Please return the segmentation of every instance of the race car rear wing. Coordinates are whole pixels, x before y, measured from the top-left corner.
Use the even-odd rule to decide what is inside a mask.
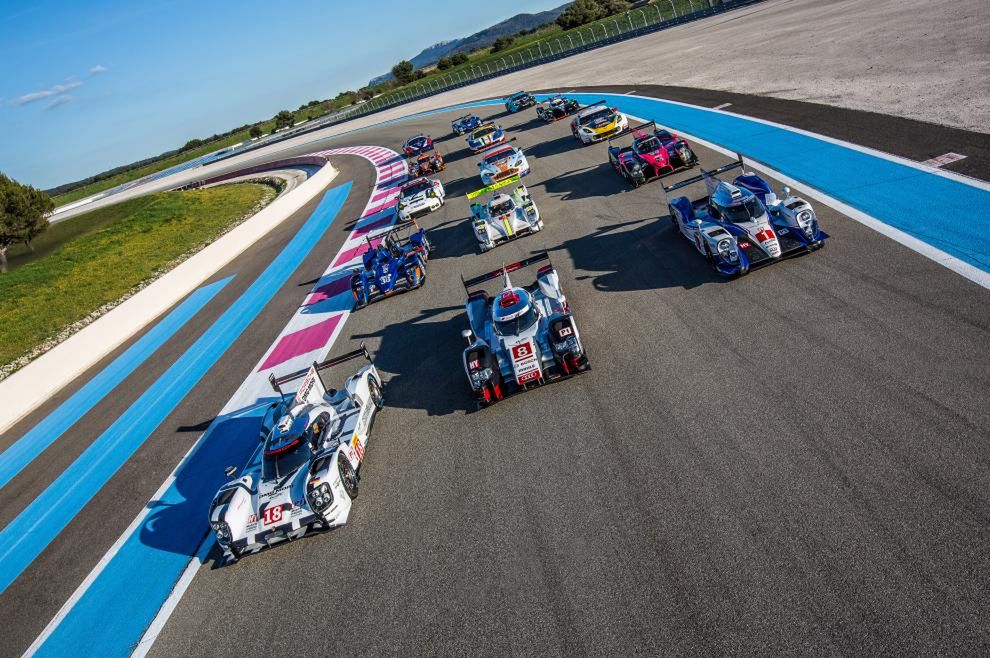
[[[744,162],[742,154],[737,154],[737,160],[714,170],[708,171],[702,169],[700,175],[680,181],[669,186],[662,185],[664,192],[668,194],[673,191],[683,188],[696,183],[703,182],[706,178],[710,178],[735,169],[744,167]]]
[[[389,227],[372,234],[366,235],[366,241],[370,249],[375,247],[372,244],[372,240],[379,239],[384,240],[388,237],[404,231],[420,230],[420,227],[415,219],[412,219],[408,222]]]
[[[466,291],[470,294],[472,288],[503,275],[503,273],[516,271],[545,261],[550,262],[550,257],[547,251],[544,251],[535,255],[512,264],[507,264],[496,270],[465,280],[461,278]]]
[[[486,193],[494,191],[505,186],[520,182],[521,179],[519,175],[514,175],[506,179],[497,182],[477,190],[467,193],[466,196],[468,200],[472,200],[477,197]]]
[[[363,356],[370,363],[374,363],[373,359],[366,347],[364,342],[362,342],[359,349],[352,351],[340,356],[320,362],[314,362],[311,367],[303,369],[277,377],[273,373],[269,375],[269,380],[275,392],[284,397],[281,385],[301,378],[307,375],[314,368],[317,374],[334,367]],[[324,387],[329,390],[325,383],[320,375],[320,380]]]
[[[602,99],[593,103],[587,104],[579,107],[577,111],[578,113],[586,109],[600,105],[608,107],[612,107],[606,100]]]
[[[629,127],[625,130],[610,137],[608,141],[611,145],[612,140],[613,141],[637,132],[642,132],[646,129],[651,128],[655,131],[656,125],[655,121],[651,121],[635,127]]]

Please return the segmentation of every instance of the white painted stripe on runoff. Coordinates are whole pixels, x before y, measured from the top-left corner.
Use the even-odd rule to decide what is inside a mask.
[[[922,162],[933,167],[940,167],[966,158],[967,156],[959,154],[953,152],[949,152],[940,156]]]
[[[927,164],[868,147],[855,144],[810,131],[785,125],[768,120],[727,111],[705,107],[683,102],[638,95],[630,95],[633,97],[711,112],[716,112],[744,120],[758,123],[805,136],[893,162],[921,171],[946,178],[985,191],[990,191],[990,182],[938,168]]]
[[[636,90],[632,90],[630,91],[625,93],[624,95],[634,95],[636,92]]]
[[[744,158],[747,165],[764,172],[796,190],[800,190],[810,197],[825,204],[876,231],[985,288],[990,290],[990,274],[883,222],[872,216],[842,202],[829,195],[784,174],[763,163],[750,158]],[[677,134],[733,158],[740,154],[716,144],[680,130],[676,130]],[[628,118],[645,123],[646,119],[627,114]],[[674,131],[671,126],[661,126]]]
[[[329,163],[313,176],[290,193],[282,196],[223,236],[204,248],[92,323],[0,382],[0,432],[4,432],[137,333],[297,211],[326,187],[338,173]]]
[[[190,561],[157,615],[131,654],[131,658],[144,658],[148,653],[169,619],[197,573],[200,565],[204,563],[209,553],[212,549],[213,543],[208,535],[201,544],[196,554]]]
[[[731,106],[733,104],[727,102],[714,107],[711,109],[717,110],[721,110]]]
[[[212,428],[208,428],[196,441],[147,504],[110,548],[26,651],[24,656],[32,656],[38,651],[81,599],[123,546],[140,527],[156,504],[174,482],[179,471]],[[131,655],[144,656],[148,652],[214,544],[213,537],[204,530],[204,538],[157,615]],[[250,375],[241,385],[217,417],[221,417],[249,407],[263,394],[267,379],[258,368],[265,357],[252,370]],[[388,149],[379,149],[374,152],[352,147],[320,152],[326,155],[337,153],[360,155],[376,164],[376,183],[364,212],[383,201],[374,201],[381,183],[393,178],[396,165],[383,166],[371,156]],[[349,313],[345,312],[330,338],[319,351],[325,355],[333,346]],[[352,234],[361,226],[358,222],[340,250],[330,261],[331,266],[338,256],[353,245]],[[291,321],[272,344],[276,344],[292,325]],[[398,154],[388,151],[390,158],[399,158]],[[404,161],[400,161],[401,167],[405,171]]]
[[[153,505],[149,503],[141,511],[90,572],[69,598],[63,605],[41,633],[28,648],[25,653],[25,657],[33,656],[61,623],[71,610],[81,598],[110,561],[151,512]],[[178,471],[186,463],[201,439],[202,434],[190,448],[152,497],[151,501],[157,501],[168,489],[174,482]]]

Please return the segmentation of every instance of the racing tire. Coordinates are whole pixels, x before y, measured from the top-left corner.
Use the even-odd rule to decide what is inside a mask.
[[[350,500],[357,498],[359,491],[358,477],[356,473],[347,458],[342,456],[338,456],[338,469],[342,485]]]
[[[673,230],[675,234],[680,232],[680,227],[678,222],[674,214],[674,212],[671,206],[668,206],[668,212]]]
[[[378,411],[383,408],[385,403],[384,394],[381,386],[375,377],[370,376],[368,381],[369,393],[369,399]]]

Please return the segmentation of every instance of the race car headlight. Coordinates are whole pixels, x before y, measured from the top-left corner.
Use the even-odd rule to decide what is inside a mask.
[[[639,162],[634,162],[630,168],[634,171],[641,171],[642,169],[642,164]]]
[[[308,494],[308,498],[310,505],[315,512],[321,513],[331,505],[333,501],[333,494],[331,489],[329,483],[321,483],[318,486],[311,488]]]
[[[470,377],[472,385],[475,389],[479,389],[492,378],[493,372],[491,368],[485,368],[470,372]]]
[[[397,206],[399,210],[403,210],[408,205],[404,202],[400,201]]]
[[[814,218],[814,213],[810,210],[806,209],[799,212],[797,216],[798,221],[802,223],[802,225],[810,221]]]
[[[736,260],[738,256],[738,252],[735,247],[732,240],[728,239],[723,239],[718,242],[717,247],[720,256],[724,259],[732,261]]]
[[[232,535],[229,527],[227,523],[223,521],[211,522],[211,526],[214,531],[217,538],[218,542],[225,545],[231,542]]]

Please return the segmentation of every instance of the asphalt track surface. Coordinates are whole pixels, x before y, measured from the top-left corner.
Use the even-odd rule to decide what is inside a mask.
[[[367,340],[388,380],[387,409],[376,425],[355,511],[346,527],[252,556],[233,566],[201,569],[151,652],[156,655],[238,655],[246,651],[310,654],[466,654],[987,652],[988,474],[990,293],[892,241],[818,204],[823,227],[833,236],[827,249],[726,282],[716,277],[663,217],[658,182],[633,191],[607,167],[604,145],[580,148],[563,122],[544,127],[529,113],[499,119],[530,157],[534,173],[526,179],[546,221],[546,230],[478,257],[462,195],[479,186],[474,159],[459,138],[437,139],[447,158],[448,206],[423,221],[437,246],[426,287],[350,315],[333,353]],[[266,349],[347,234],[347,221],[337,221],[272,303],[144,446],[30,568],[0,598],[4,655],[22,652],[144,504]],[[459,364],[464,295],[458,276],[475,274],[550,248],[594,364],[593,372],[474,413]],[[245,288],[303,222],[312,205],[215,276],[239,275],[166,346],[165,358],[136,374],[0,493],[0,525],[8,521],[124,410]],[[416,130],[446,135],[451,115],[441,114],[312,144],[311,148],[376,143],[395,148]],[[356,182],[340,219],[359,214],[372,184],[372,167],[358,158],[337,158],[338,182]],[[2,439],[3,449],[39,416],[35,414]],[[722,164],[724,156],[698,147],[704,165]],[[43,414],[72,392],[70,388],[48,403]]]
[[[201,568],[152,650],[152,655],[329,654],[574,654],[985,653],[988,649],[988,477],[990,293],[819,203],[819,215],[832,240],[822,252],[777,264],[732,282],[714,276],[663,216],[657,182],[633,191],[607,167],[604,145],[581,148],[571,138],[565,121],[545,127],[529,112],[499,119],[531,159],[533,174],[526,179],[546,221],[545,231],[478,256],[461,195],[479,186],[475,161],[458,137],[437,140],[448,159],[446,208],[424,220],[436,245],[426,287],[352,314],[333,352],[367,341],[388,381],[386,411],[376,425],[355,511],[346,527],[255,555],[233,566]],[[464,292],[459,280],[544,249],[550,249],[592,360],[594,371],[474,413],[459,366]],[[442,114],[333,140],[333,145],[375,143],[395,147],[417,130],[444,135],[451,116]],[[725,157],[699,147],[703,164],[721,164]]]

